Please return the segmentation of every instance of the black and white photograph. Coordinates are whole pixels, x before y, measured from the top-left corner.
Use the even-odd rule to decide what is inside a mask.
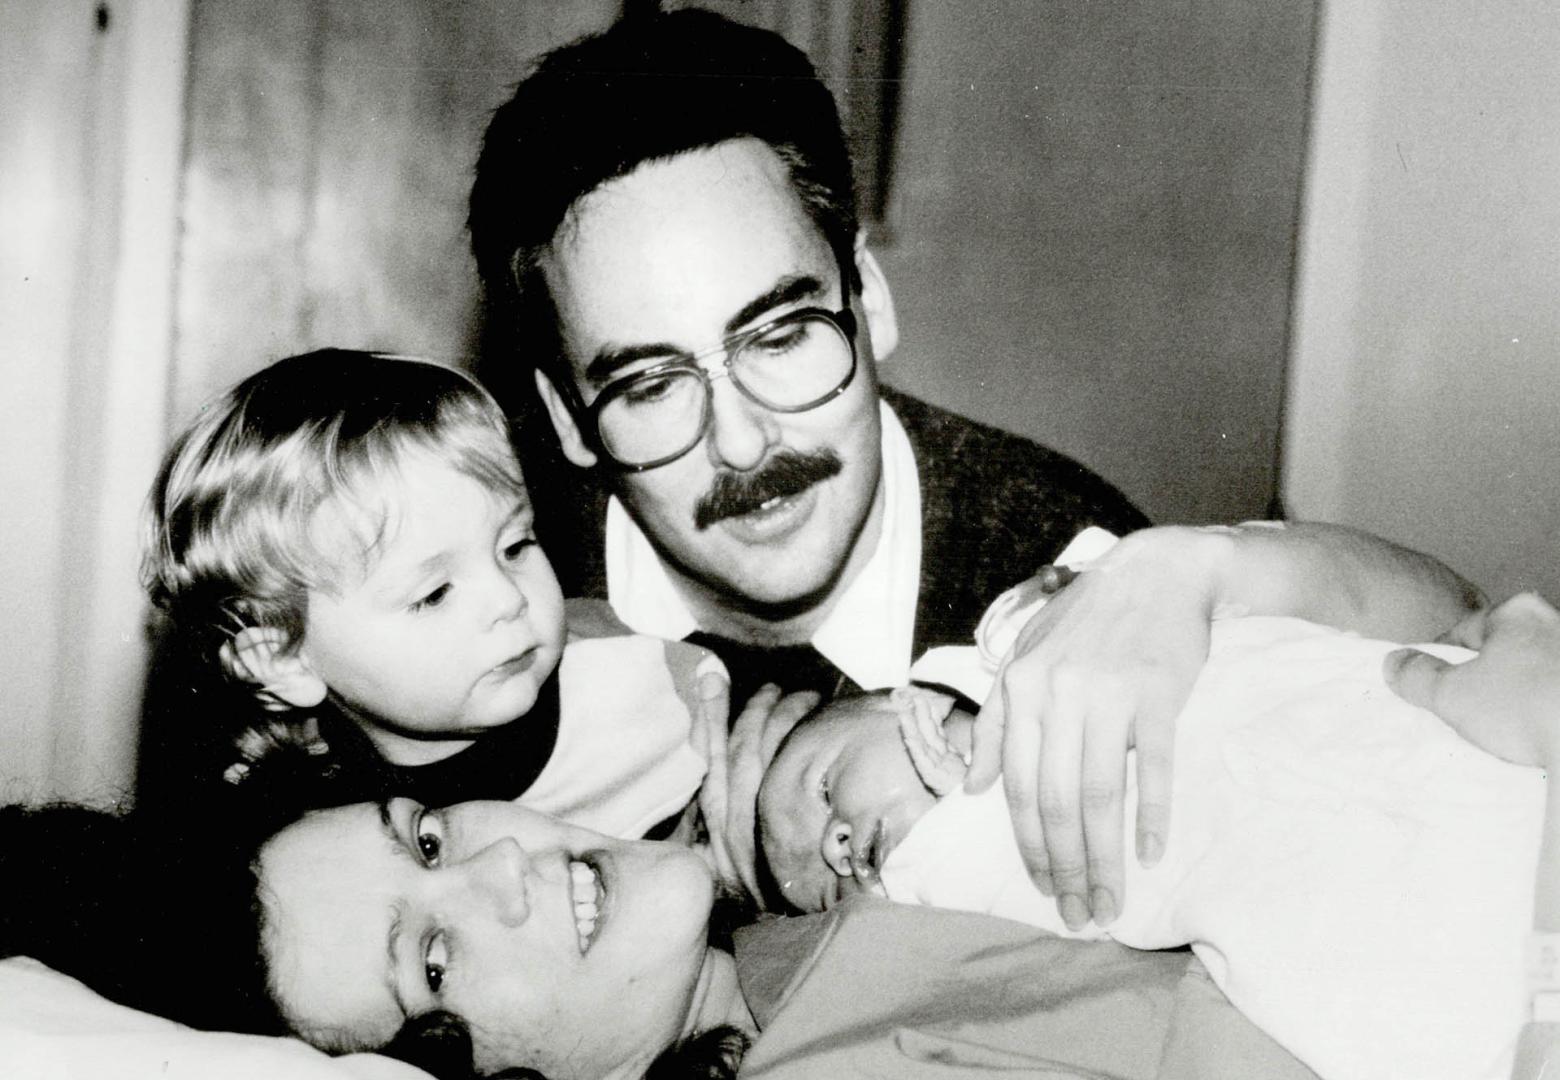
[[[0,1077],[22,1080],[694,1080],[1539,1080],[1560,1072],[1560,801],[1546,799],[1560,735],[1560,13],[1543,0],[311,0],[0,0],[0,539],[13,562],[0,594]]]

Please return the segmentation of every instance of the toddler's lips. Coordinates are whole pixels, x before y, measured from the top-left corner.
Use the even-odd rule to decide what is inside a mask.
[[[534,662],[537,650],[533,647],[496,665],[490,670],[490,674],[501,679],[512,677],[528,670]]]

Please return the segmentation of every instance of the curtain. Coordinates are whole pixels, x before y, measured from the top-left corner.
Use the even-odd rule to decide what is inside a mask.
[[[172,308],[188,9],[183,3],[25,2],[0,6],[0,81],[7,107],[0,111],[0,355],[5,377],[0,407],[0,537],[9,563],[0,583],[0,799],[68,798],[107,802],[126,792],[134,773],[139,704],[145,657],[144,610],[136,575],[139,508],[167,433],[165,415],[171,378]]]

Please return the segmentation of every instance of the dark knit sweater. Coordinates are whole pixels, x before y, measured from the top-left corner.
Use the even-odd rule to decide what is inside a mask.
[[[907,432],[918,465],[922,508],[922,566],[913,655],[940,644],[968,644],[982,613],[995,597],[1053,559],[1080,530],[1094,524],[1121,535],[1149,524],[1146,518],[1114,487],[1073,459],[1024,439],[972,421],[885,387],[881,392]],[[528,453],[527,478],[536,501],[543,542],[569,596],[606,597],[604,538],[606,495],[595,475]]]

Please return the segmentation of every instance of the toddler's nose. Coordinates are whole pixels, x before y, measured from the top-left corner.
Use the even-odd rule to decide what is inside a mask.
[[[523,615],[528,610],[528,601],[522,584],[514,578],[512,568],[499,567],[498,581],[494,583],[492,594],[492,615],[495,623],[511,621]]]

